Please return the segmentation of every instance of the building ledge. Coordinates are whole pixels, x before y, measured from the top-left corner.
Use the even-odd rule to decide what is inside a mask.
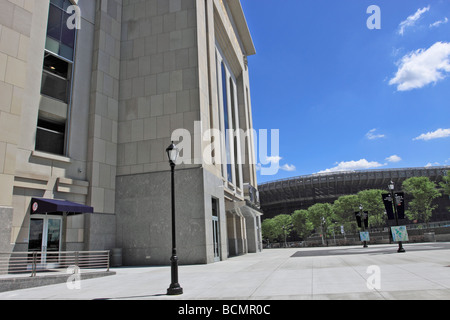
[[[244,48],[246,57],[247,56],[255,55],[256,53],[255,47],[249,29],[242,6],[239,0],[229,0],[228,3],[230,9],[234,20],[238,29],[239,37],[241,38]]]
[[[49,160],[61,162],[66,163],[71,163],[71,159],[67,157],[53,154],[43,152],[39,151],[32,151],[32,154],[30,154],[34,157],[41,158]]]

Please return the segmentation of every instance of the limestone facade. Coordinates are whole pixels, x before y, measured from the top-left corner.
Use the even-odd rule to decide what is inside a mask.
[[[124,265],[161,265],[170,263],[170,168],[165,151],[173,139],[182,150],[182,159],[176,168],[176,197],[178,251],[181,263],[212,263],[232,256],[261,250],[260,216],[252,136],[211,135],[212,130],[249,132],[253,127],[247,57],[256,53],[239,0],[1,0],[0,5],[0,220],[0,252],[36,250],[36,235],[50,238],[50,227],[56,220],[56,242],[47,245],[60,250],[106,250],[122,248]],[[93,207],[95,213],[71,215],[55,212],[37,216],[32,214],[32,198],[65,200]],[[177,132],[190,133],[190,139],[183,139]],[[77,23],[72,33],[68,22]]]

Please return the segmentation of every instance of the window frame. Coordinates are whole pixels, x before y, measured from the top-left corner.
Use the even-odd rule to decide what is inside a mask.
[[[219,110],[219,117],[220,121],[219,126],[221,131],[223,131],[222,138],[222,177],[229,187],[234,188],[242,189],[242,170],[239,153],[240,152],[239,139],[240,139],[239,132],[240,128],[236,128],[239,122],[239,105],[237,99],[238,91],[236,78],[221,49],[216,41],[216,63]],[[224,100],[224,95],[226,95],[227,105],[227,115],[225,115]],[[230,128],[233,130],[230,135],[224,130],[229,130]],[[228,117],[228,127],[226,128],[225,118]],[[228,151],[229,151],[230,162],[228,160]],[[226,149],[228,144],[229,150]],[[226,87],[226,92],[223,91]]]
[[[61,100],[57,98],[50,96],[46,94],[42,93],[42,82],[41,85],[41,90],[40,94],[51,99],[55,99],[56,100],[64,103],[68,105],[68,107],[71,103],[72,93],[73,88],[74,66],[75,63],[58,55],[53,52],[46,49],[44,51],[44,58],[43,63],[44,63],[47,54],[52,56],[65,62],[68,63],[70,69],[67,74],[67,80],[63,77],[44,69],[44,65],[43,65],[42,72],[56,78],[67,81],[68,82],[67,87],[66,101]],[[68,108],[68,112],[69,114],[69,110]]]
[[[49,28],[48,22],[50,19],[48,18],[47,22],[46,39],[49,37],[53,40],[56,41],[61,44],[66,45],[68,45],[63,42],[62,37],[62,36],[64,29],[64,21],[65,15],[68,15],[67,11],[68,5],[66,9],[65,9],[63,3],[63,7],[61,7],[54,3],[50,0],[49,4],[48,15],[49,18],[50,17],[50,13],[52,6],[56,8],[57,9],[59,9],[62,14],[61,18],[62,25],[60,25],[60,34],[59,39],[56,39],[52,36],[47,35],[49,31],[48,26]],[[65,57],[60,54],[60,50],[57,51],[59,52],[54,52],[50,50],[45,47],[45,50],[51,52],[55,55],[69,61],[74,62],[75,60],[75,54],[77,43],[77,29],[74,29],[73,49],[72,56],[72,60],[69,59]],[[62,1],[71,3],[69,4],[71,5],[78,5],[72,0],[62,0]]]
[[[44,55],[49,54],[68,63],[70,66],[70,70],[68,73],[68,82],[67,88],[68,92],[67,97],[67,103],[53,97],[40,93],[40,94],[50,99],[54,99],[63,103],[67,104],[67,112],[65,124],[64,143],[63,154],[54,154],[58,156],[68,157],[70,152],[69,143],[69,138],[71,130],[71,120],[73,93],[74,86],[75,80],[75,73],[77,52],[78,42],[78,31],[76,28],[74,31],[74,45],[73,49],[72,60],[66,58],[62,56],[58,53],[48,50],[44,45]],[[67,11],[55,4],[53,4],[50,0],[49,4],[47,20],[50,18],[50,6],[54,6],[58,8],[63,12]],[[36,124],[36,133],[38,129],[37,123],[40,119],[45,121],[49,121],[44,117],[40,118],[38,112],[38,118]],[[44,58],[42,61],[42,73],[50,73],[44,69]],[[71,0],[66,0],[72,5],[78,5]],[[35,151],[42,152],[46,152],[36,149],[36,140],[34,146]],[[46,29],[45,37],[45,41],[47,41],[48,34],[47,36],[48,31]],[[54,76],[58,77],[58,75],[52,74]],[[37,134],[34,138],[37,139]],[[42,83],[42,76],[41,81]]]

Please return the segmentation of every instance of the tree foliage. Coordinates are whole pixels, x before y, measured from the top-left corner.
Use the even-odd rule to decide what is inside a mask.
[[[440,184],[440,185],[442,188],[443,193],[449,196],[450,198],[450,178],[449,171],[447,171],[445,176],[443,176],[443,180]],[[447,209],[450,213],[450,207],[447,207]]]
[[[317,203],[308,208],[308,218],[311,223],[316,231],[320,230],[324,235],[328,234],[328,228],[333,225],[336,220],[334,216],[333,207],[330,203]]]
[[[334,202],[333,206],[335,217],[337,221],[340,225],[344,226],[344,230],[351,231],[357,231],[357,224],[355,220],[355,216],[354,213],[359,210],[359,206],[360,202],[358,195],[345,195],[340,197]]]
[[[271,219],[267,219],[262,222],[262,228],[263,238],[268,239],[271,241],[279,240],[280,241],[284,241],[285,237],[287,237],[291,232],[293,230],[292,219],[291,215],[284,214],[278,215]]]
[[[292,215],[292,221],[293,227],[297,234],[302,238],[307,238],[311,233],[314,228],[312,223],[309,221],[308,216],[308,211],[306,210],[296,210]]]
[[[443,190],[443,193],[449,196],[450,196],[450,176],[448,171],[447,171],[445,176],[443,176],[443,180],[440,184]]]
[[[408,208],[405,213],[410,220],[416,220],[428,223],[432,215],[432,213],[437,207],[437,205],[433,204],[433,200],[441,196],[441,194],[436,187],[436,183],[432,182],[428,177],[411,177],[403,182],[402,186],[404,191],[413,198],[413,199],[408,202]]]
[[[359,200],[363,207],[363,210],[369,212],[369,225],[373,227],[380,227],[386,225],[387,216],[385,213],[385,209],[384,204],[382,200],[382,194],[387,192],[386,191],[377,189],[371,189],[367,190],[360,191],[357,195]]]
[[[265,240],[273,241],[277,239],[278,239],[278,235],[276,234],[276,230],[275,221],[272,219],[266,219],[262,221],[261,227],[262,235]]]

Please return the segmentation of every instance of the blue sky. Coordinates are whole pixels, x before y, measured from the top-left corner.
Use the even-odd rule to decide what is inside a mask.
[[[279,157],[271,157],[271,161],[279,161],[280,169],[276,175],[262,175],[259,169],[258,183],[326,171],[415,167],[431,165],[450,165],[450,1],[388,0],[241,0],[257,52],[249,60],[254,129],[280,129]],[[366,13],[369,5],[377,5],[381,12],[381,29],[368,29],[367,22],[374,12]]]

